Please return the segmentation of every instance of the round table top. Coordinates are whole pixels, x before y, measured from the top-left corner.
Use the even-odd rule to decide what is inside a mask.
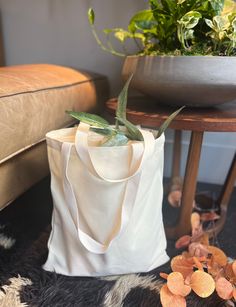
[[[215,107],[201,108],[195,107],[197,108],[187,107],[182,110],[172,122],[169,128],[180,130],[204,131],[219,132],[236,132],[236,103],[231,103],[229,104],[223,104]],[[152,98],[142,97],[128,97],[127,112],[127,117],[132,123],[137,124],[151,128],[158,128],[169,115],[177,109],[177,107],[166,106],[157,103]],[[112,98],[106,102],[106,111],[114,116],[117,103],[117,98]]]

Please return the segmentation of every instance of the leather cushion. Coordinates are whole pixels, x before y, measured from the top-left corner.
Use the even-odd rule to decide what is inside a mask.
[[[74,122],[72,118],[65,113],[65,110],[72,109],[74,110],[85,111],[96,108],[101,101],[104,102],[108,94],[108,87],[106,78],[100,75],[93,75],[77,71],[73,69],[55,65],[43,64],[35,64],[31,65],[22,65],[6,67],[0,67],[0,164],[45,139],[45,134],[49,131],[70,125]]]

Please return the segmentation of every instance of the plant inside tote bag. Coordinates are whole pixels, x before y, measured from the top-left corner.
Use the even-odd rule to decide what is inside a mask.
[[[163,161],[164,131],[175,116],[179,113],[182,108],[173,113],[161,126],[157,131],[138,128],[126,119],[127,93],[132,76],[130,76],[118,98],[118,104],[116,114],[116,122],[113,126],[100,116],[81,112],[66,111],[80,121],[78,127],[50,131],[47,135],[48,155],[51,174],[51,188],[54,207],[52,219],[52,231],[48,242],[49,252],[47,260],[43,269],[66,275],[77,276],[99,276],[149,271],[168,261],[168,257],[166,253],[166,240],[162,221],[163,173]]]

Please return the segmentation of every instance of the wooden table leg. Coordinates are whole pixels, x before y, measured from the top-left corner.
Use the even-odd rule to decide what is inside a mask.
[[[180,176],[181,153],[181,145],[182,131],[180,130],[174,130],[174,141],[172,155],[172,159],[171,178],[168,183],[165,187],[165,194],[168,194],[172,192],[170,191],[181,190],[182,190],[182,180]]]
[[[181,145],[182,131],[180,130],[175,130],[174,133],[174,144],[172,162],[172,170],[171,179],[173,182],[173,179],[180,176],[180,172],[181,156]]]
[[[217,203],[220,208],[220,219],[215,223],[215,227],[209,230],[208,232],[210,235],[219,233],[222,229],[224,225],[226,219],[228,204],[230,200],[231,195],[233,191],[235,182],[236,182],[236,152],[232,161],[231,165],[226,178],[222,189],[219,197],[217,201]]]
[[[180,202],[178,198],[176,192],[180,190],[180,194],[182,190],[183,181],[181,177],[180,178],[181,157],[181,147],[182,131],[180,130],[174,130],[174,141],[172,155],[172,163],[171,178],[168,184],[166,189],[165,187],[165,194],[168,194],[168,201],[170,205],[174,207],[178,207],[180,206]]]
[[[199,163],[200,159],[201,151],[203,136],[203,132],[192,131],[191,136],[185,173],[183,185],[181,204],[180,213],[179,219],[177,225],[173,227],[166,227],[166,232],[167,238],[173,239],[189,233],[191,229],[191,223],[190,219],[193,207],[193,203],[195,195],[197,179]]]

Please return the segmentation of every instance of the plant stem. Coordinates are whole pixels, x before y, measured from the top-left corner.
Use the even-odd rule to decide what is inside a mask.
[[[94,26],[91,26],[91,29],[97,43],[101,48],[102,49],[105,51],[117,56],[125,57],[126,55],[127,54],[120,53],[115,51],[111,45],[110,43],[110,47],[109,45],[110,49],[104,46],[102,42],[100,40],[97,34]]]

